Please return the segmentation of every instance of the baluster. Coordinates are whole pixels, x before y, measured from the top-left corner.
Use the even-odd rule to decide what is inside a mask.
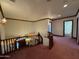
[[[7,49],[8,49],[7,44],[7,40],[6,38],[6,51],[8,54],[8,50]]]
[[[8,48],[8,52],[10,52],[10,45],[9,40],[7,40]]]
[[[11,51],[12,53],[12,43],[10,38],[10,43]]]
[[[11,41],[11,51],[13,51],[13,47],[12,38]]]
[[[17,40],[16,45],[18,50],[19,48],[19,44]]]
[[[3,40],[4,48],[4,55],[6,53],[5,48],[5,40]]]
[[[9,41],[9,52],[11,52],[10,42],[10,38]]]
[[[14,39],[12,39],[12,47],[13,45],[12,49],[14,52]]]
[[[16,45],[16,39],[14,39],[14,50],[17,50]]]
[[[13,43],[11,38],[11,49],[13,52]]]
[[[6,40],[4,40],[4,41],[5,53],[7,53],[7,47]]]
[[[15,39],[12,40],[13,46],[13,52],[15,49]]]
[[[16,39],[7,39],[5,40],[1,40],[0,42],[1,44],[0,43],[1,49],[1,54],[5,54],[16,50]]]
[[[8,40],[6,40],[7,52],[8,54]]]
[[[11,39],[12,45],[12,52],[13,50],[13,39]]]
[[[3,39],[1,42],[1,50],[2,52],[0,53],[5,54],[4,43]]]
[[[9,40],[10,44],[10,53],[11,51],[11,39]]]
[[[11,52],[13,48],[12,43],[12,38],[11,41]]]
[[[13,52],[15,49],[15,42],[13,38]]]

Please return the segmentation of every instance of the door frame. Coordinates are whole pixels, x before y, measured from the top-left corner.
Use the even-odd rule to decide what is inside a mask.
[[[78,28],[78,24],[79,18],[77,18],[77,23],[76,34],[76,40],[79,40],[77,39],[78,37],[78,30],[79,32]],[[79,42],[76,43],[79,44]]]
[[[76,39],[78,36],[78,19],[77,17],[77,22],[76,33]]]
[[[50,22],[51,24],[51,33],[52,31],[52,21]]]
[[[72,29],[71,38],[73,38],[73,20],[64,20],[63,23],[63,35],[65,38],[65,22],[72,21]]]

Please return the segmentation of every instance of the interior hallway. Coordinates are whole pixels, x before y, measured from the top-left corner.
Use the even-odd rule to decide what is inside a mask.
[[[79,46],[75,43],[77,42],[73,40],[75,39],[70,39],[62,37],[55,37],[54,35],[54,47],[50,50],[46,47],[42,45],[38,45],[30,48],[25,48],[15,52],[15,53],[10,54],[10,58],[8,59],[79,59]]]

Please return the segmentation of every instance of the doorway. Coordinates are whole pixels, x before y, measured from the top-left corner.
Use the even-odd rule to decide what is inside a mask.
[[[73,36],[73,21],[71,20],[68,20],[64,21],[64,28],[63,26],[64,32],[63,33],[65,37],[69,37],[72,38]]]
[[[48,22],[48,32],[52,32],[52,22],[50,22],[52,21]]]

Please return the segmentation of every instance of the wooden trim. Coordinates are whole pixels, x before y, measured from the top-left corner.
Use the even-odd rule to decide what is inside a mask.
[[[48,19],[53,21],[58,20],[59,20],[67,18],[76,17],[76,15],[71,16],[63,17],[55,19],[45,18],[34,21],[24,20],[25,19],[21,20],[23,19],[18,19],[5,17],[6,19],[13,20],[23,21],[28,22],[35,22],[42,21]]]
[[[74,37],[73,34],[73,30],[74,26],[73,28],[74,24],[73,19],[72,21],[72,39]]]
[[[72,31],[71,38],[73,38],[73,20],[64,20],[63,23],[63,36],[65,36],[65,32],[64,34],[65,30],[65,24],[64,23],[68,21],[72,21]]]
[[[21,21],[28,22],[35,22],[33,21],[25,20],[19,19],[9,18],[5,17],[6,19],[11,20]]]
[[[78,37],[78,19],[77,17],[77,21],[76,32],[76,37]]]
[[[24,20],[25,19],[21,20],[23,19],[18,19],[5,17],[6,19],[13,20],[21,21],[30,22],[35,22],[42,21],[48,19],[53,21],[58,20],[64,19],[67,18],[76,17],[74,14],[73,16],[69,16],[60,18],[55,19],[45,18],[34,21]]]
[[[63,37],[63,35],[61,35],[53,34],[53,36]]]
[[[36,21],[32,21],[26,20],[19,19],[9,18],[5,17],[6,19],[11,20],[21,21],[28,22],[35,22],[42,21],[47,19],[51,19],[50,18],[46,18],[40,19]]]
[[[0,3],[0,10],[3,18],[5,18],[1,5]]]
[[[65,34],[64,33],[65,29],[64,20],[63,23],[63,38]]]
[[[67,18],[76,17],[78,13],[79,12],[79,8],[78,10],[76,14],[76,15],[75,15],[64,17],[54,19],[46,18],[41,19],[34,21],[25,20],[12,18],[5,17],[2,9],[1,4],[0,7],[1,13],[4,19],[5,18],[11,20],[15,20],[28,22],[35,22],[42,21],[48,19],[52,20],[53,21],[63,19]]]
[[[7,19],[17,20],[21,21],[30,22],[35,22],[42,21],[48,19],[52,20],[52,21],[64,19],[74,17],[76,17],[79,11],[79,8],[75,15],[63,17],[54,19],[46,18],[40,19],[35,21],[31,21],[27,20],[17,19],[5,17]]]
[[[79,9],[78,9],[75,15],[63,17],[54,19],[52,19],[52,21],[59,20],[67,18],[76,17],[78,15]]]
[[[16,20],[28,22],[36,22],[44,20],[49,19],[53,21],[63,19],[67,18],[76,17],[78,15],[79,9],[78,10],[75,15],[63,17],[54,19],[46,18],[40,19],[35,21],[31,21],[27,20],[17,19],[5,17],[2,9],[1,4],[0,5],[0,10],[3,17],[4,18],[11,20]]]
[[[47,19],[52,20],[49,18],[42,18],[44,19],[40,19],[33,22],[35,22],[42,21]]]
[[[76,40],[78,36],[78,21],[79,21],[77,17],[77,22],[76,31]],[[76,14],[76,17],[78,15],[79,9],[78,10]]]
[[[76,17],[76,15],[72,15],[72,16],[63,17],[54,19],[52,19],[52,21],[64,19],[74,17]]]
[[[78,9],[75,15],[76,17],[78,15],[79,9]]]
[[[77,37],[73,37],[73,39],[77,39]]]
[[[79,32],[78,27],[78,21],[79,21],[77,17],[77,27],[76,31],[77,41],[78,39],[78,30]],[[76,43],[79,44],[79,42]]]
[[[51,33],[52,31],[52,22],[50,22],[51,24]]]

